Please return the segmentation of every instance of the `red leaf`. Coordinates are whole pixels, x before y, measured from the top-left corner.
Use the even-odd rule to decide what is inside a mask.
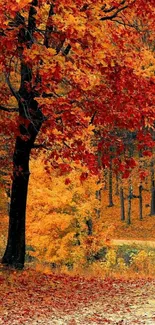
[[[81,176],[80,177],[81,182],[85,181],[87,179],[88,175],[88,173],[86,172],[82,172]]]

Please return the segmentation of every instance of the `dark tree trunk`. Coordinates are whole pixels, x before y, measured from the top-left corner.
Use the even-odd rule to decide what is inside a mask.
[[[123,187],[121,187],[120,190],[120,197],[121,211],[121,220],[124,221],[125,219],[125,211],[124,198],[124,194]]]
[[[81,242],[80,241],[80,224],[78,220],[76,218],[76,225],[75,223],[76,232],[74,236],[75,240],[75,241],[74,245],[79,246],[80,246]]]
[[[151,187],[153,187],[153,184],[155,177],[154,173],[155,175],[154,170],[154,158],[152,158],[150,166],[151,182]]]
[[[143,218],[142,203],[143,203],[142,200],[143,202],[142,197],[142,192],[143,188],[141,184],[139,187],[139,217],[141,221]]]
[[[30,148],[27,144],[27,142],[22,140],[18,137],[16,142],[13,161],[15,170],[14,169],[13,178],[12,189],[10,209],[9,220],[9,224],[8,241],[5,253],[2,260],[2,263],[12,266],[19,269],[23,268],[24,264],[25,254],[25,223],[26,203],[28,186],[29,176],[29,162]]]
[[[96,200],[97,198],[100,203],[101,205],[101,187],[100,189],[96,191]],[[96,210],[97,217],[100,218],[101,212],[100,207],[94,210]],[[98,184],[101,182],[99,181],[97,184]]]
[[[110,207],[114,206],[113,199],[113,182],[112,175],[113,177],[112,172],[112,159],[110,159],[109,175],[109,203],[108,207]]]
[[[128,205],[127,220],[127,224],[130,225],[131,223],[131,204],[133,195],[132,192],[132,188],[133,187],[129,186],[129,190],[128,201]]]
[[[92,235],[93,231],[93,225],[91,217],[90,219],[86,220],[86,224],[88,228],[88,232],[87,233],[88,235]]]
[[[17,137],[14,151],[13,162],[13,179],[11,195],[11,200],[9,218],[9,226],[7,246],[4,255],[2,259],[2,263],[15,268],[22,269],[24,265],[25,253],[25,224],[26,206],[28,186],[30,172],[29,171],[29,162],[31,150],[32,149],[37,135],[41,127],[43,120],[43,115],[38,107],[38,103],[32,98],[30,101],[31,105],[29,110],[33,116],[31,115],[27,125],[25,117],[25,125],[23,117],[23,123],[19,126],[20,136]],[[22,104],[19,102],[19,111],[21,104],[23,109],[24,102],[22,100]],[[24,112],[26,112],[28,108],[25,106]]]

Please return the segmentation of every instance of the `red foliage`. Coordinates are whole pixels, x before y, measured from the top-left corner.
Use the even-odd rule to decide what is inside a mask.
[[[45,141],[48,146],[56,145],[51,154],[51,159],[55,160],[59,157],[80,160],[86,165],[94,175],[98,169],[96,158],[93,151],[86,148],[85,139],[83,132],[92,123],[95,129],[100,130],[98,150],[102,150],[102,162],[104,166],[108,166],[111,153],[111,145],[115,148],[112,153],[114,158],[123,153],[124,145],[122,137],[117,135],[117,130],[135,130],[138,148],[144,151],[144,155],[149,155],[154,144],[149,129],[146,130],[146,121],[151,128],[154,122],[154,105],[153,94],[155,90],[154,78],[150,75],[147,79],[143,74],[143,70],[139,71],[140,60],[147,45],[151,48],[152,36],[150,31],[153,25],[153,0],[148,3],[143,0],[120,2],[122,1],[109,1],[102,7],[99,1],[90,1],[87,5],[80,1],[70,1],[69,9],[64,1],[54,3],[53,10],[55,15],[51,15],[49,1],[40,1],[32,7],[37,9],[37,18],[35,10],[33,16],[35,27],[30,33],[34,34],[35,42],[26,39],[25,31],[26,17],[30,12],[30,1],[13,1],[11,5],[2,0],[0,24],[1,28],[1,72],[6,75],[6,82],[2,82],[0,96],[3,104],[1,108],[1,118],[0,133],[18,135],[27,141],[29,136],[21,135],[18,129],[19,123],[28,130],[35,115],[32,107],[28,107],[27,111],[20,112],[18,122],[14,115],[8,120],[3,110],[13,96],[25,107],[25,99],[15,91],[14,84],[16,69],[16,61],[25,62],[32,75],[28,80],[24,77],[23,89],[31,96],[33,92],[40,108],[46,116],[40,137],[40,143]],[[45,35],[40,32],[39,27],[42,23],[46,31]],[[58,165],[64,173],[67,167],[63,163]],[[144,44],[142,38],[147,35],[148,44]],[[103,33],[101,24],[105,24]],[[67,53],[63,53],[65,44]],[[23,9],[25,16],[21,16]],[[9,67],[8,60],[12,60]],[[46,14],[48,19],[44,21]],[[114,24],[117,20],[117,28]],[[8,28],[9,24],[13,28]],[[20,82],[16,88],[20,87]],[[58,89],[63,85],[63,89]],[[115,167],[119,168],[119,164]]]

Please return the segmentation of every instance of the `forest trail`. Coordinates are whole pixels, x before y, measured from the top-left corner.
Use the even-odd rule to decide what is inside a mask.
[[[142,246],[146,248],[147,247],[151,248],[155,248],[155,241],[148,240],[144,241],[146,240],[138,240],[134,239],[136,240],[132,239],[131,240],[123,239],[111,239],[110,243],[115,246],[116,244],[116,246],[119,245],[117,246],[126,245],[138,245]]]

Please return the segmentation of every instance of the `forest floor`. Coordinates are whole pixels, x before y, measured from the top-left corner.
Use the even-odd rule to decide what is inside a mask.
[[[133,324],[146,325],[155,324],[155,280],[151,279],[111,279],[109,278],[105,279],[89,278],[78,276],[73,276],[53,273],[49,274],[38,272],[32,269],[26,269],[23,271],[18,271],[4,270],[1,265],[0,272],[0,325],[35,325],[39,324],[46,325],[95,325],[100,324],[104,325],[108,324],[119,325],[135,325]]]

